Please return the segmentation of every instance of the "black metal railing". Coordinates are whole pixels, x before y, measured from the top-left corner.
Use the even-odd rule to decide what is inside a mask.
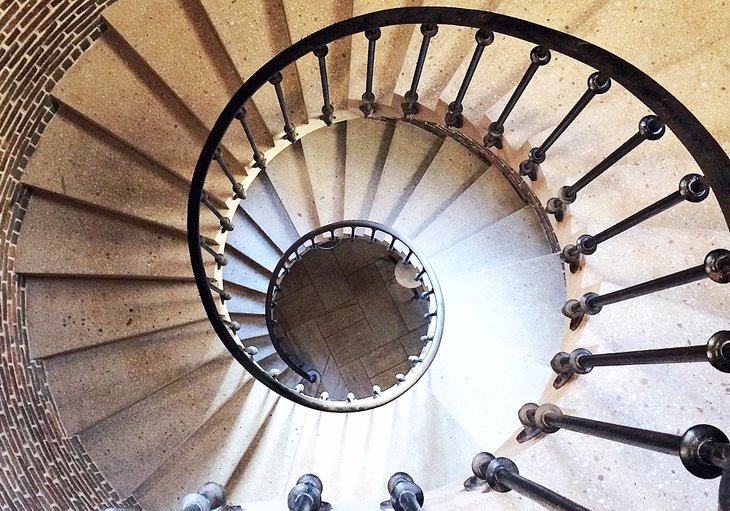
[[[697,163],[702,175],[694,174],[684,177],[679,190],[597,234],[583,236],[563,249],[563,259],[576,271],[583,257],[615,236],[682,201],[698,202],[712,190],[726,217],[730,222],[730,160],[706,129],[677,99],[643,72],[613,54],[575,37],[521,20],[489,12],[443,7],[414,7],[375,12],[337,23],[302,39],[266,63],[243,84],[223,110],[204,145],[193,176],[188,204],[188,231],[191,262],[201,300],[214,329],[232,355],[257,378],[277,392],[298,403],[322,410],[347,411],[363,409],[362,401],[350,393],[343,402],[331,401],[326,391],[319,396],[306,396],[304,383],[286,387],[256,363],[254,346],[244,346],[234,333],[242,327],[226,313],[222,283],[207,274],[203,256],[213,258],[219,271],[226,264],[225,247],[226,226],[221,218],[222,232],[213,241],[200,237],[201,204],[212,210],[204,199],[206,178],[217,166],[232,184],[233,200],[245,199],[241,176],[234,175],[219,151],[223,136],[235,119],[240,122],[258,168],[266,169],[266,160],[246,122],[245,104],[269,84],[273,87],[281,110],[283,138],[293,144],[298,137],[281,84],[285,68],[304,58],[318,59],[323,102],[322,119],[328,124],[335,122],[334,112],[349,106],[331,103],[326,63],[328,44],[356,34],[368,39],[367,70],[360,110],[368,117],[378,109],[374,92],[375,49],[383,28],[399,25],[420,26],[422,39],[409,90],[401,91],[403,116],[413,116],[421,112],[418,90],[430,46],[438,43],[439,26],[473,27],[477,45],[458,93],[445,118],[446,127],[458,129],[463,123],[463,103],[485,46],[493,43],[493,34],[499,34],[536,44],[530,53],[530,63],[497,120],[491,123],[483,139],[484,146],[502,148],[505,123],[530,83],[539,77],[538,69],[548,64],[555,52],[595,69],[588,79],[587,89],[541,145],[532,148],[518,170],[523,175],[537,181],[539,167],[546,159],[548,151],[597,96],[607,92],[614,81],[641,102],[650,113],[641,120],[638,131],[572,185],[561,188],[547,202],[545,211],[562,220],[568,205],[574,203],[578,193],[646,140],[657,140],[669,129]],[[525,429],[519,440],[561,428],[579,431],[677,455],[694,470],[717,477],[728,463],[727,439],[713,427],[697,426],[680,436],[618,426],[565,415],[555,407],[541,408],[531,404],[519,411]],[[728,251],[716,250],[709,253],[704,264],[608,294],[587,293],[579,300],[569,300],[563,309],[575,330],[585,315],[597,314],[606,305],[705,278],[723,283],[728,281]],[[558,354],[553,362],[559,378],[567,381],[575,374],[583,374],[594,367],[630,363],[669,363],[699,360],[708,347],[694,347],[594,355],[586,350]],[[512,489],[555,509],[586,509],[520,476],[511,461],[492,457],[475,477],[501,490]],[[402,505],[404,509],[418,509],[422,503],[413,487],[396,498],[390,484],[391,506]],[[730,506],[730,477],[726,475],[720,486],[720,507],[724,511]],[[414,368],[427,367],[430,359],[422,354],[408,357]],[[424,344],[439,342],[440,329],[423,337]],[[387,391],[374,386],[371,393],[382,404]],[[724,346],[710,363],[728,357]],[[444,320],[440,309],[429,312],[438,322]],[[399,384],[409,384],[407,375],[395,375]],[[488,468],[494,462],[491,484],[486,478]],[[279,285],[272,282],[268,294],[273,297]],[[286,263],[275,274],[286,271]],[[332,230],[328,225],[319,235]]]

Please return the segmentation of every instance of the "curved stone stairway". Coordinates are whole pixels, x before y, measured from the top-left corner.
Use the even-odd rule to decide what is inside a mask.
[[[185,238],[186,186],[209,127],[239,83],[269,57],[303,35],[343,17],[380,7],[373,1],[322,8],[322,18],[309,19],[296,3],[266,1],[239,4],[167,0],[149,5],[122,0],[104,13],[110,29],[77,63],[53,92],[60,105],[23,177],[33,192],[19,239],[17,269],[27,277],[27,328],[33,358],[42,360],[67,434],[78,435],[95,463],[122,498],[132,494],[145,510],[166,509],[209,478],[225,484],[230,503],[283,499],[300,474],[314,471],[325,483],[324,499],[347,503],[357,495],[372,506],[385,497],[385,480],[396,470],[408,471],[425,490],[429,507],[449,509],[492,507],[533,509],[521,497],[458,492],[474,453],[484,449],[512,456],[522,473],[592,508],[709,509],[716,500],[716,482],[696,481],[672,458],[563,432],[523,449],[510,440],[519,425],[515,412],[525,401],[552,402],[579,415],[674,433],[700,421],[727,428],[723,410],[728,380],[709,367],[688,366],[599,369],[559,391],[552,391],[549,360],[555,352],[583,345],[596,352],[700,343],[728,324],[727,290],[705,281],[609,307],[573,334],[559,313],[564,300],[587,291],[605,292],[697,264],[711,248],[730,246],[730,236],[714,199],[695,205],[683,204],[601,246],[580,274],[567,276],[567,291],[559,256],[533,205],[536,197],[543,202],[631,135],[646,110],[618,87],[594,103],[552,150],[531,190],[493,155],[476,154],[447,132],[404,121],[359,118],[357,108],[365,53],[360,40],[330,48],[333,103],[355,105],[328,128],[317,119],[321,102],[317,68],[304,60],[285,73],[284,86],[301,139],[292,146],[282,140],[275,96],[263,97],[249,107],[249,119],[269,161],[264,173],[249,165],[250,150],[240,139],[226,138],[227,157],[238,174],[246,173],[247,198],[234,213],[223,278],[233,296],[227,308],[242,327],[239,336],[256,342],[260,364],[296,382],[269,344],[263,313],[266,285],[280,254],[301,235],[318,226],[346,218],[369,219],[396,227],[428,254],[444,290],[448,318],[440,352],[423,381],[393,403],[365,413],[341,415],[311,411],[282,399],[254,380],[229,356],[209,327],[192,281]],[[572,205],[567,220],[554,226],[562,247],[583,232],[595,232],[675,189],[679,178],[697,167],[670,134],[622,161]],[[528,148],[540,143],[583,89],[588,69],[557,55],[511,116],[500,157],[515,169]],[[442,27],[419,88],[424,120],[441,119],[459,84],[472,50],[471,31]],[[509,55],[527,54],[530,46],[498,40],[503,46],[494,83],[470,90],[464,114],[469,123],[462,131],[471,137],[498,115],[525,63]],[[400,26],[381,41],[382,58],[398,64],[376,70],[380,114],[393,115],[408,84],[421,33]],[[680,48],[653,76],[674,78],[700,45],[709,60],[728,38],[713,42],[697,40]],[[582,32],[599,35],[617,25],[603,11],[565,8],[565,24],[578,23]],[[721,137],[727,133],[717,110],[707,109],[702,119]],[[214,201],[226,196],[229,186],[223,178],[209,189]],[[211,214],[201,228],[209,236],[220,227]],[[612,130],[599,129],[609,118]]]

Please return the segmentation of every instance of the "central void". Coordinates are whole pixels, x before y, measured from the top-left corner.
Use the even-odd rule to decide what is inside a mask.
[[[397,384],[396,375],[402,377],[410,371],[409,357],[419,358],[424,347],[421,338],[428,332],[428,301],[421,297],[424,287],[415,281],[416,287],[404,287],[396,278],[396,268],[402,268],[401,258],[385,244],[362,238],[347,238],[307,251],[293,264],[281,281],[273,316],[277,323],[278,341],[292,361],[302,370],[316,375],[315,382],[305,384],[305,394],[315,396],[327,391],[330,400],[344,400],[349,396],[360,399],[372,396],[374,387],[384,390]],[[418,271],[410,267],[412,276]]]

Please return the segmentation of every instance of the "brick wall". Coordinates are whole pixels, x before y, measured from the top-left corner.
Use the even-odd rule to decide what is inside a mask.
[[[14,272],[16,243],[30,193],[18,183],[23,170],[54,110],[48,94],[66,71],[103,31],[100,12],[115,0],[0,0],[0,185],[2,244],[0,260],[0,311],[2,318],[0,339],[0,511],[88,510],[124,504],[99,472],[77,439],[66,437],[48,388],[42,363],[30,360],[25,325],[24,280]]]

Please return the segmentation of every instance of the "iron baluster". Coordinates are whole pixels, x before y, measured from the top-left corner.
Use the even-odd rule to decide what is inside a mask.
[[[724,472],[721,479],[719,490],[718,507],[719,511],[730,511],[730,462],[725,467]]]
[[[328,53],[328,47],[324,45],[315,49],[313,53],[318,59],[323,98],[322,117],[323,121],[328,125],[332,124],[334,118],[333,116],[334,108],[330,100],[330,98],[326,62],[325,58]]]
[[[413,115],[419,113],[419,108],[417,104],[419,97],[417,91],[418,86],[423,69],[431,38],[433,38],[438,32],[438,25],[431,23],[423,23],[420,28],[423,37],[416,66],[410,89],[405,93],[402,108],[404,116]]]
[[[391,498],[390,503],[395,511],[420,511],[424,502],[424,497],[422,489],[417,485],[409,474],[402,472],[397,472],[390,477],[387,486]]]
[[[222,302],[229,301],[232,297],[231,293],[220,288],[216,286],[213,280],[209,280],[209,286],[210,290],[216,293],[220,296]]]
[[[365,32],[365,36],[368,41],[368,55],[366,77],[366,88],[365,92],[362,96],[362,104],[360,105],[360,109],[366,117],[372,115],[375,110],[374,104],[375,98],[373,91],[373,82],[375,55],[375,50],[376,42],[381,36],[381,29],[377,27],[366,31]]]
[[[539,67],[543,66],[550,62],[551,56],[550,50],[542,46],[537,46],[531,50],[530,55],[531,62],[517,86],[515,90],[505,106],[497,121],[491,123],[483,140],[485,147],[496,147],[502,150],[502,138],[504,131],[504,125],[509,115],[526,89]]]
[[[222,316],[219,316],[222,323],[228,327],[231,331],[235,333],[241,329],[241,324],[236,321],[229,320],[225,317],[221,315]]]
[[[609,366],[708,362],[715,368],[724,373],[730,373],[730,331],[720,331],[713,334],[705,345],[686,346],[680,347],[601,354],[593,354],[585,348],[579,348],[570,353],[564,352],[556,353],[551,362],[551,367],[558,374],[552,386],[558,390],[575,376],[589,373],[594,367]]]
[[[218,147],[214,153],[213,157],[219,165],[226,176],[231,183],[234,195],[234,197],[242,200],[246,198],[245,189],[241,183],[237,182],[224,159],[220,147]]]
[[[323,505],[321,498],[323,487],[320,478],[313,474],[305,474],[298,479],[296,484],[288,494],[288,509],[291,511],[318,511],[327,507]]]
[[[708,253],[703,264],[661,277],[617,291],[601,295],[591,292],[584,294],[580,300],[571,299],[566,302],[562,309],[563,314],[571,320],[570,329],[576,330],[584,316],[598,314],[604,306],[669,288],[682,285],[709,277],[712,281],[723,284],[730,282],[730,251],[723,249],[717,249]]]
[[[596,95],[605,93],[610,89],[611,83],[611,79],[601,72],[595,72],[589,76],[587,83],[587,89],[582,96],[564,118],[547,138],[541,146],[532,148],[529,152],[527,159],[520,163],[519,168],[520,174],[528,177],[534,182],[537,178],[537,166],[546,160],[546,152],[564,132]]]
[[[595,235],[583,235],[578,238],[575,245],[569,244],[564,247],[561,254],[562,259],[569,264],[571,273],[576,273],[580,266],[582,256],[594,254],[598,245],[611,238],[684,201],[695,203],[701,202],[709,196],[710,190],[703,177],[697,174],[690,174],[685,176],[680,180],[678,190],[599,233]]]
[[[296,140],[296,133],[295,128],[290,119],[288,107],[284,95],[281,84],[283,77],[281,72],[277,72],[268,80],[274,87],[284,122],[284,127],[285,137],[289,142],[294,143]]]
[[[448,107],[448,111],[445,118],[446,126],[458,128],[463,127],[463,107],[462,103],[485,48],[494,41],[494,35],[492,31],[485,29],[480,29],[476,32],[475,39],[477,44],[462,83],[455,99]]]
[[[730,448],[727,436],[717,428],[709,425],[696,425],[690,428],[682,435],[676,435],[598,421],[564,414],[560,408],[553,404],[538,405],[529,402],[520,409],[518,416],[525,429],[517,437],[518,442],[522,443],[541,434],[550,434],[564,429],[650,450],[680,457],[685,468],[694,476],[705,479],[720,477],[726,462],[722,462],[721,455],[715,456],[708,453],[727,453]]]
[[[231,220],[218,211],[218,210],[211,202],[207,193],[203,192],[201,195],[201,203],[207,206],[210,211],[218,218],[221,228],[222,232],[230,231],[234,230]]]
[[[224,253],[219,253],[212,248],[200,237],[200,245],[205,251],[211,255],[214,259],[219,268],[223,266],[227,265],[228,261]]]
[[[246,108],[242,106],[235,115],[235,118],[238,119],[244,131],[246,137],[253,151],[253,158],[256,165],[262,170],[266,170],[266,159],[263,153],[259,149],[257,145],[253,134],[246,118],[247,112]]]
[[[576,200],[578,192],[646,140],[654,141],[659,139],[665,134],[665,125],[655,115],[648,115],[640,120],[638,131],[601,162],[572,185],[562,187],[559,191],[559,196],[551,198],[546,202],[546,212],[555,215],[556,221],[562,221],[564,217],[564,212],[567,206]]]
[[[233,510],[239,506],[227,506],[224,489],[222,485],[214,482],[207,482],[199,489],[197,493],[191,493],[184,496],[180,501],[177,508],[180,511],[199,511],[205,509],[220,509],[225,508]],[[105,511],[123,511],[119,508],[109,508]]]
[[[539,503],[549,509],[567,511],[589,511],[588,509],[547,488],[520,475],[517,467],[510,459],[502,457],[497,458],[489,452],[477,453],[472,462],[472,470],[475,476],[468,478],[464,485],[467,490],[473,490],[481,488],[486,484],[493,490],[503,493],[513,490],[530,499]]]

